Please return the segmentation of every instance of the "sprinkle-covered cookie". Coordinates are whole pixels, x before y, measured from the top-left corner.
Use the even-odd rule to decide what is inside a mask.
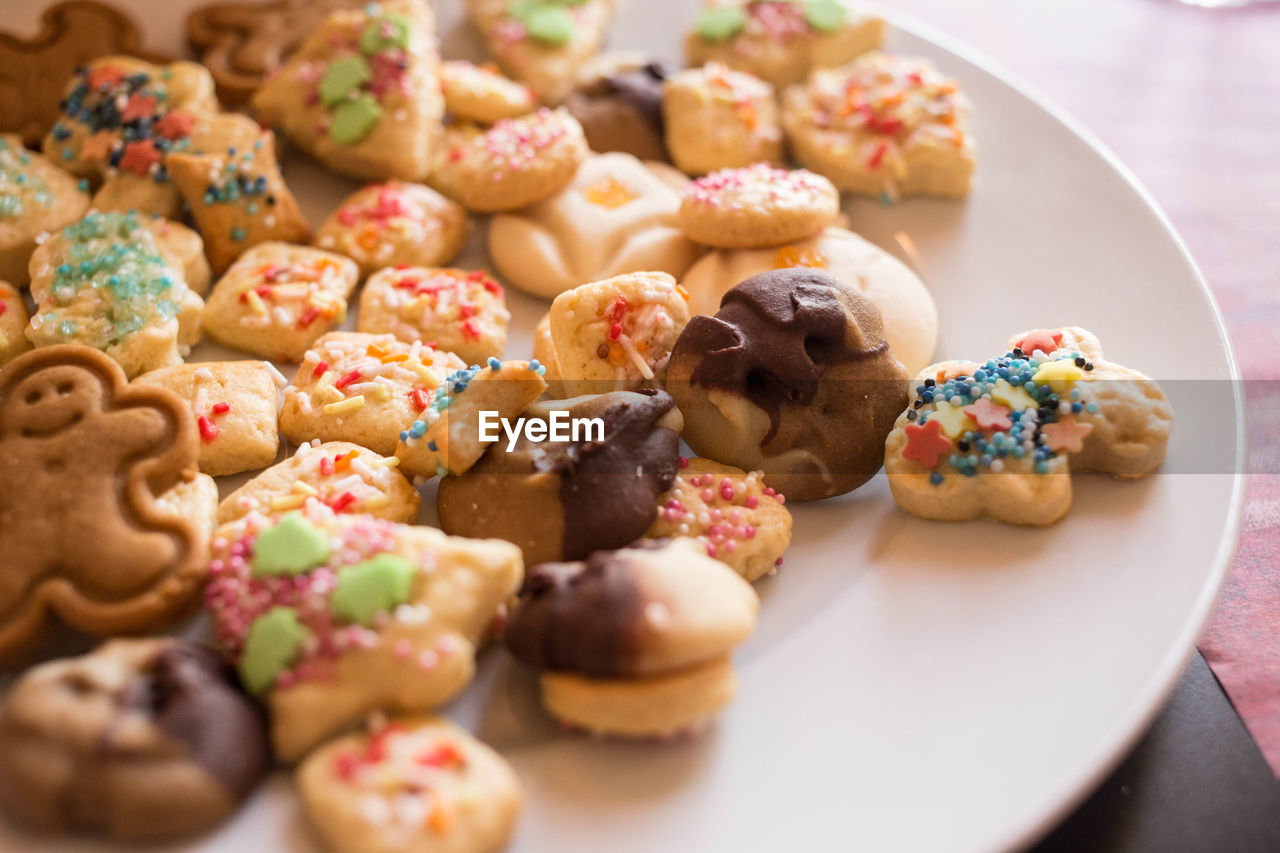
[[[492,356],[501,356],[506,345],[509,317],[503,287],[484,271],[414,267],[396,267],[382,270],[369,278],[362,291],[358,321],[359,331],[371,333],[389,333],[404,342],[426,341],[438,349],[454,353],[466,363],[480,363]]]
[[[686,236],[698,243],[721,248],[756,248],[779,245],[813,237],[834,221],[839,213],[839,194],[830,181],[809,171],[780,169],[766,163],[758,163],[748,167],[717,171],[690,183],[685,191],[679,213],[680,224]]]
[[[705,67],[688,69],[669,77],[664,86],[663,116],[665,121],[667,148],[676,166],[689,175],[699,175],[725,168],[743,167],[760,161],[783,162],[783,137],[778,118],[778,110],[773,87],[765,81],[717,62],[708,62]]]
[[[501,120],[519,117],[535,110],[538,105],[537,95],[526,85],[512,81],[490,66],[479,66],[463,60],[442,62],[440,69],[440,79],[447,113],[460,120],[489,125]]]
[[[317,233],[314,245],[346,255],[359,263],[362,276],[368,276],[382,268],[396,266],[438,266],[452,261],[462,249],[469,231],[467,215],[463,208],[424,185],[394,180],[364,187],[346,199],[326,220]]]
[[[88,183],[80,181],[45,158],[24,148],[20,137],[15,134],[0,135],[0,280],[20,285],[28,282],[28,264],[40,233],[56,231],[80,219],[89,208]]]
[[[4,281],[0,281],[0,368],[13,359],[30,349],[31,345],[25,336],[24,330],[29,320],[27,309],[20,292],[12,285]]]

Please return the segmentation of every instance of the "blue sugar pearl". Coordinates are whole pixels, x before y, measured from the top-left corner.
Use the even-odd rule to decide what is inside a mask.
[[[1071,410],[1073,414],[1077,414],[1082,411],[1083,407],[1079,402],[1075,402],[1071,404]]]
[[[984,467],[990,467],[993,457],[989,454],[983,454],[980,458],[980,464]]]
[[[56,274],[60,276],[65,276],[71,274],[72,268],[67,264],[63,263],[58,266],[56,270]]]
[[[1070,393],[1070,397],[1073,401],[1080,399],[1080,390],[1077,388],[1073,388]]]
[[[230,235],[231,239],[236,242],[242,242],[246,239],[247,235],[244,229],[238,226],[231,228]]]
[[[433,441],[428,442],[428,449],[433,452],[437,452],[439,448],[438,447],[437,442]]]
[[[1048,471],[1048,466],[1047,462],[1043,461],[1037,461],[1035,464],[1034,469],[1037,474],[1046,474]]]
[[[1012,455],[1016,458],[1023,458],[1025,455],[1025,448],[1020,444],[1014,446],[1012,450]]]
[[[935,471],[930,474],[930,481],[934,486],[941,484],[943,480],[943,476],[939,472]]]
[[[410,437],[409,431],[400,431],[399,438],[401,442],[407,442]]]
[[[1092,402],[1088,402],[1084,407],[1087,412],[1091,414],[1097,413],[1098,409],[1097,403]]]
[[[974,467],[966,467],[961,469],[961,473],[965,476],[970,477],[976,476],[978,472]]]
[[[501,362],[496,357],[490,356],[487,362],[488,367],[492,370],[498,370],[501,366]],[[532,368],[532,362],[531,365]]]
[[[426,422],[419,420],[412,424],[409,431],[411,436],[415,438],[420,438],[426,432]]]
[[[929,390],[925,390],[921,395],[921,399],[926,403],[932,403],[934,399],[933,391]]]
[[[956,468],[960,468],[960,457],[956,454],[951,454],[948,459],[948,463],[951,467]]]

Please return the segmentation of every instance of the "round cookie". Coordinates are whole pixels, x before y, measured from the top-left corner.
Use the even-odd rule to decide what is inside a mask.
[[[447,533],[469,537],[492,536],[511,541],[522,549],[526,565],[550,560],[579,559],[596,550],[622,546],[642,536],[657,515],[657,496],[671,486],[677,469],[680,416],[671,396],[661,391],[626,391],[533,404],[523,412],[526,419],[567,425],[575,419],[599,419],[601,428],[582,429],[568,441],[537,441],[530,438],[526,427],[515,440],[501,439],[462,476],[443,478],[437,494],[440,525]]]
[[[13,685],[0,712],[0,800],[10,812],[43,831],[88,830],[128,842],[151,842],[189,837],[225,821],[265,776],[269,762],[266,729],[259,709],[236,688],[233,672],[213,650],[179,638],[112,640],[88,655],[50,662],[31,669]]]
[[[906,402],[906,372],[893,354],[875,305],[853,287],[821,271],[797,268],[762,273],[737,285],[725,297],[716,316],[695,316],[686,327],[672,352],[667,385],[685,418],[684,440],[700,455],[748,470],[762,469],[767,483],[795,500],[814,500],[851,491],[869,480],[882,465],[884,442]]]
[[[522,791],[513,770],[499,754],[451,722],[438,716],[400,717],[378,725],[372,732],[347,735],[318,749],[299,767],[297,778],[306,813],[334,853],[471,853],[502,850],[512,832],[522,804]]]
[[[923,282],[901,261],[853,232],[839,228],[828,228],[816,237],[777,248],[750,250],[719,250],[707,253],[680,281],[690,295],[690,309],[693,314],[715,314],[723,296],[740,281],[769,270],[802,267],[821,269],[857,288],[879,308],[888,340],[894,353],[909,371],[919,370],[932,361],[938,330],[937,312],[932,297]]]
[[[380,268],[399,265],[434,267],[451,262],[461,251],[469,233],[469,220],[463,208],[424,185],[395,180],[366,186],[344,200],[317,232],[314,243],[317,247],[346,255],[359,264],[361,276],[368,276]]]
[[[645,535],[652,538],[689,537],[700,543],[708,555],[724,562],[751,583],[775,570],[791,539],[792,519],[782,494],[764,484],[762,471],[749,472],[701,458],[686,459],[681,457],[679,472],[672,488],[659,497],[659,514]]]
[[[666,131],[666,145],[673,161],[680,170],[691,175],[699,175],[723,168],[743,167],[759,161],[784,162],[783,132],[779,124],[777,103],[773,87],[765,81],[711,61],[704,67],[684,70],[668,78],[664,85],[663,113]]]
[[[728,655],[754,631],[759,601],[752,588],[736,574],[708,556],[692,540],[644,540],[616,551],[597,551],[578,563],[543,563],[532,568],[503,634],[508,648],[517,659],[542,673],[543,702],[554,717],[590,731],[631,737],[662,736],[690,728],[719,710],[732,697],[736,683]]]
[[[442,62],[439,72],[446,112],[457,119],[489,125],[504,119],[516,118],[536,110],[538,98],[528,86],[509,79],[489,66],[479,66],[463,60]]]
[[[744,168],[717,171],[689,184],[685,191],[679,213],[679,222],[686,236],[698,243],[719,248],[745,249],[775,246],[812,237],[834,222],[840,211],[839,192],[827,179],[806,170],[787,170],[774,167],[767,163],[758,163]]]
[[[674,71],[667,63],[650,59],[643,53],[619,52],[599,55],[584,67],[577,86],[567,97],[564,106],[582,124],[589,146],[597,153],[617,152],[628,153],[642,160],[668,160],[665,144],[665,126],[662,114],[663,83]]]
[[[28,282],[28,264],[41,233],[58,231],[81,218],[89,208],[90,201],[86,182],[81,182],[46,158],[24,148],[21,138],[15,134],[0,134],[0,279],[20,285]]]
[[[500,121],[487,130],[480,132],[473,128],[452,128],[447,131],[440,157],[430,179],[435,187],[470,210],[478,212],[494,212],[514,210],[532,205],[556,194],[568,184],[589,152],[580,123],[565,111],[544,109],[522,117]]]
[[[675,220],[681,199],[668,181],[672,168],[663,164],[646,164],[627,154],[613,153],[594,156],[584,162],[570,184],[558,194],[524,211],[495,217],[489,225],[488,248],[495,267],[511,284],[528,293],[548,299],[583,284],[634,272],[664,272],[678,278],[686,272],[702,251],[681,233]]]

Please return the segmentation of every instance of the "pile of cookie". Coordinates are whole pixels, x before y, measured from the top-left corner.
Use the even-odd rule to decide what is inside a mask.
[[[58,89],[0,117],[0,375],[0,661],[27,667],[63,628],[111,639],[87,655],[28,666],[0,707],[0,805],[32,825],[144,841],[192,836],[227,819],[276,763],[291,766],[313,827],[335,851],[495,851],[512,835],[523,795],[503,757],[434,712],[469,686],[482,649],[497,644],[538,675],[544,709],[567,727],[620,738],[668,738],[700,730],[735,694],[732,652],[754,632],[760,601],[752,585],[776,571],[792,538],[792,506],[853,492],[886,467],[894,500],[920,518],[1053,524],[1070,508],[1072,470],[1142,477],[1162,462],[1173,415],[1156,382],[1105,360],[1097,338],[1077,326],[1024,331],[987,361],[932,363],[939,323],[931,292],[909,267],[844,226],[840,195],[964,197],[975,165],[965,96],[927,60],[881,53],[885,24],[836,0],[708,0],[687,37],[684,71],[636,54],[600,54],[614,0],[468,0],[467,9],[496,66],[440,59],[434,15],[425,0],[278,2],[204,6],[187,23],[200,63],[140,57],[134,27],[116,11],[79,1],[54,7],[36,43],[0,40],[0,80]],[[312,230],[279,170],[276,130],[302,155],[363,184]],[[548,302],[527,359],[503,359],[512,320],[504,284]],[[480,224],[493,270],[452,267]],[[437,479],[438,529],[418,524],[425,483]],[[202,337],[243,355],[223,362],[190,359]],[[174,637],[196,608],[208,615],[205,641]],[[254,473],[235,489],[218,478]]]

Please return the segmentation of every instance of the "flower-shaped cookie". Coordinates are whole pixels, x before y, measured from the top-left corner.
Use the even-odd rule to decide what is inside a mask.
[[[662,175],[673,171],[670,166],[643,163],[629,154],[613,153],[591,157],[578,170],[571,183],[558,194],[526,210],[496,217],[490,223],[488,246],[494,264],[510,283],[530,294],[550,299],[581,284],[633,272],[664,272],[679,278],[697,258],[701,251],[681,233],[675,221],[681,198]]]
[[[365,333],[391,333],[402,342],[425,341],[439,349],[453,353],[469,364],[482,362],[492,356],[501,356],[506,344],[509,315],[502,286],[483,271],[395,267],[382,270],[369,278],[361,295],[358,329]]]
[[[90,205],[86,186],[42,156],[26,150],[17,135],[3,134],[0,138],[0,279],[19,285],[28,282],[28,263],[40,233],[57,231],[82,217]]]
[[[904,196],[921,195],[957,198],[968,195],[974,164],[974,143],[967,129],[968,102],[954,81],[942,75],[928,60],[871,53],[843,67],[817,70],[804,85],[790,88],[783,97],[783,123],[794,155],[800,163],[830,179],[841,190],[891,200]]]
[[[301,510],[273,520],[255,513],[220,529],[214,539],[205,602],[213,617],[217,640],[234,660],[247,689],[266,698],[276,753],[284,761],[295,761],[317,744],[375,711],[422,712],[447,702],[473,678],[476,645],[500,608],[518,589],[523,573],[519,549],[497,540],[452,538],[435,529],[397,524],[365,515],[337,515],[316,501]]]
[[[82,346],[58,346],[24,354],[0,372],[0,492],[0,554],[4,554],[4,571],[0,573],[0,656],[12,653],[36,639],[52,616],[91,634],[144,631],[175,617],[195,597],[201,577],[200,534],[188,520],[164,512],[155,498],[194,471],[198,440],[193,420],[181,400],[164,389],[128,386],[121,368],[101,352]]]
[[[265,123],[278,126],[294,144],[313,155],[331,170],[357,179],[376,180],[391,178],[420,181],[431,170],[444,104],[437,76],[438,59],[434,15],[424,0],[390,0],[356,9],[337,9],[311,34],[285,67],[253,96],[252,103]]]
[[[424,185],[394,180],[364,187],[346,199],[318,230],[314,243],[317,247],[346,255],[359,263],[362,276],[367,276],[380,269],[393,266],[438,266],[452,261],[463,248],[469,229],[467,215],[463,208]]]
[[[664,85],[663,111],[667,148],[674,163],[686,174],[699,175],[720,169],[743,167],[762,161],[777,163],[784,161],[783,141],[774,89],[770,84],[747,73],[732,70],[719,62],[708,62],[705,67],[684,70],[668,78]]]
[[[1076,326],[1056,329],[1031,331],[1012,337],[1004,354],[983,363],[946,362],[927,368],[917,376],[910,394],[910,406],[899,418],[885,445],[885,466],[895,500],[906,510],[923,518],[957,521],[986,517],[1010,523],[1043,526],[1058,522],[1068,511],[1072,496],[1070,471],[1094,471],[1133,479],[1155,472],[1165,457],[1174,414],[1158,384],[1139,372],[1105,361],[1098,338]]]

